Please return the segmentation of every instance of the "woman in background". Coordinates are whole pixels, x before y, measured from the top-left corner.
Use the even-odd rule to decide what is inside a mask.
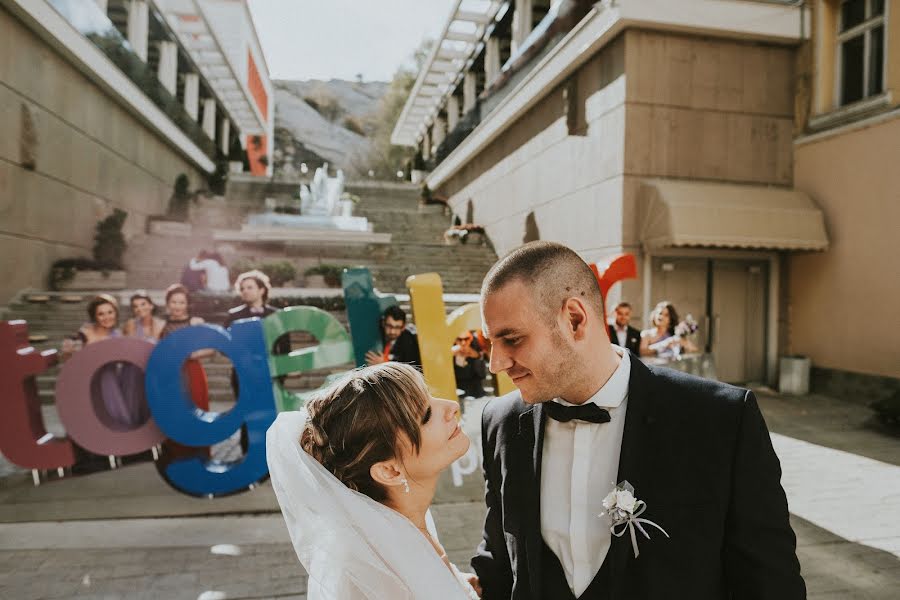
[[[166,324],[165,320],[155,316],[156,307],[149,295],[144,290],[140,290],[131,296],[130,303],[133,317],[123,324],[123,334],[127,337],[133,337],[153,342],[158,341],[163,328]]]
[[[144,423],[149,417],[149,411],[143,393],[143,377],[137,390],[133,387],[131,371],[141,372],[136,366],[121,362],[113,362],[105,365],[99,370],[92,380],[91,389],[92,396],[98,404],[104,406],[115,427],[122,430],[129,430]],[[63,358],[70,356],[82,346],[123,336],[118,327],[118,304],[114,298],[106,294],[99,294],[88,303],[87,311],[90,321],[82,326],[73,338],[65,340],[63,346]]]
[[[160,333],[160,340],[183,328],[204,323],[204,319],[190,316],[190,296],[186,287],[180,284],[173,284],[167,288],[165,296],[167,316],[165,323]],[[210,355],[212,351],[202,350],[194,353],[185,361],[182,372],[185,385],[194,404],[203,411],[209,411],[210,407],[207,376],[203,367],[198,359]],[[166,481],[165,468],[172,460],[194,456],[209,457],[208,449],[188,447],[168,439],[163,445],[163,458],[157,464],[157,469]]]
[[[165,297],[167,314],[167,319],[160,333],[160,340],[174,332],[187,327],[204,323],[203,319],[199,317],[191,317],[189,313],[190,305],[190,297],[186,288],[180,284],[173,284],[167,288]],[[209,411],[209,399],[207,379],[206,374],[198,358],[208,355],[208,352],[201,351],[193,353],[191,358],[185,362],[184,371],[187,380],[191,398],[198,407],[204,410]]]
[[[651,313],[651,321],[652,327],[641,332],[640,357],[654,357],[670,359],[681,353],[698,352],[697,348],[690,340],[675,335],[675,329],[678,323],[678,315],[674,306],[669,301],[660,301]]]

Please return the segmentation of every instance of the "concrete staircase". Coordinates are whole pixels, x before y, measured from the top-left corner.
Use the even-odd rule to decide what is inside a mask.
[[[355,213],[368,218],[376,230],[392,233],[392,242],[385,256],[376,262],[368,264],[380,289],[393,292],[405,292],[405,280],[408,275],[435,271],[441,276],[446,293],[478,293],[484,274],[498,258],[489,243],[475,243],[447,246],[443,240],[443,233],[451,225],[451,218],[440,205],[419,206],[419,189],[414,186],[393,186],[388,189],[352,187],[350,191],[361,197]]]
[[[405,280],[409,275],[428,272],[440,273],[446,293],[478,293],[483,276],[497,258],[489,242],[447,246],[443,240],[443,233],[450,226],[451,218],[441,205],[419,206],[419,188],[411,185],[374,183],[370,184],[348,184],[347,190],[361,198],[354,214],[368,218],[375,232],[392,234],[392,244],[307,245],[275,243],[215,242],[212,228],[227,222],[234,226],[233,215],[223,216],[228,210],[221,205],[226,201],[250,211],[254,205],[231,199],[213,198],[192,209],[193,227],[178,234],[148,234],[130,241],[124,260],[130,288],[161,289],[179,280],[182,269],[201,249],[217,249],[230,265],[239,260],[264,261],[288,260],[294,263],[300,276],[310,265],[325,264],[368,267],[372,271],[377,287],[385,293],[406,293]],[[283,191],[278,188],[269,191],[276,197],[289,194],[287,186]]]
[[[163,290],[171,284],[180,282],[182,270],[202,249],[213,250],[215,246],[211,230],[206,228],[192,227],[183,234],[146,234],[130,240],[124,258],[128,287],[132,289]]]

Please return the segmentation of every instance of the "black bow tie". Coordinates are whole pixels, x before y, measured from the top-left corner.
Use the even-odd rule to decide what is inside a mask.
[[[545,405],[546,410],[549,417],[559,422],[568,422],[572,420],[578,420],[595,423],[606,423],[610,422],[611,418],[608,411],[591,402],[575,406],[566,406],[554,401],[548,401]]]

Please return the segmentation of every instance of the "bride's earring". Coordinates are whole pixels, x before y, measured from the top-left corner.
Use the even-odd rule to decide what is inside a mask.
[[[409,493],[410,491],[410,487],[407,479],[402,477],[401,481],[404,487],[404,491],[405,493]]]

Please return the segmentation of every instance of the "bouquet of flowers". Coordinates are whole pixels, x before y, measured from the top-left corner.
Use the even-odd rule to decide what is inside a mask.
[[[674,334],[680,338],[685,338],[695,333],[698,328],[698,324],[690,314],[687,314],[684,319],[675,327]]]

